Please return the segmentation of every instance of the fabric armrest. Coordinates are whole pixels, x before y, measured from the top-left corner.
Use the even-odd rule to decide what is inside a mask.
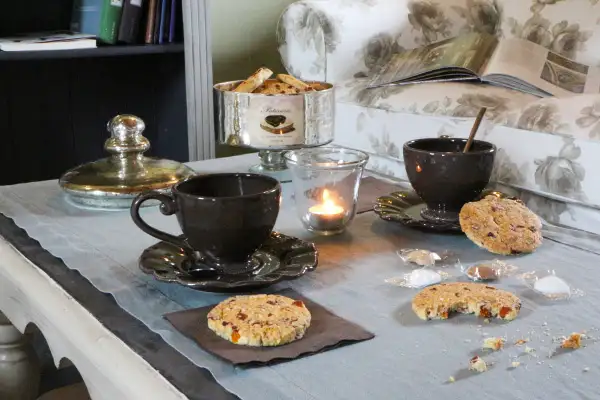
[[[377,63],[381,63],[381,58],[389,55],[397,45],[397,38],[402,28],[402,21],[406,21],[408,12],[405,2],[396,0],[380,0],[376,2],[369,0],[302,0],[289,5],[280,18],[277,32],[280,54],[284,65],[289,73],[303,80],[316,80],[334,83],[365,73]]]

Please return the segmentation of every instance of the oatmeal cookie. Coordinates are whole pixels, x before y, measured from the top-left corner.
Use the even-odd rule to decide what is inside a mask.
[[[541,220],[520,201],[492,196],[488,196],[481,200],[465,204],[460,211],[459,218],[461,228],[468,238],[477,245],[495,254],[510,255],[532,252],[542,244]]]
[[[437,319],[447,319],[450,313],[474,314],[480,317],[487,318],[495,317],[505,320],[512,320],[516,318],[521,308],[520,299],[512,293],[479,283],[443,283],[425,288],[414,297],[412,303],[412,308],[419,318],[424,320]]]
[[[310,325],[311,319],[311,314],[302,301],[282,296],[259,294],[261,295],[236,296],[221,302],[208,313],[208,327],[219,336],[235,344],[259,347],[266,346],[277,346],[285,344],[301,339]]]

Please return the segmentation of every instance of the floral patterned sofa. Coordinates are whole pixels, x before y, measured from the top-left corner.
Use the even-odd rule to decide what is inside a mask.
[[[576,95],[566,98],[541,98],[498,87],[465,83],[433,83],[370,89],[366,89],[366,77],[373,68],[387,61],[396,50],[416,47],[471,31],[477,31],[530,40],[563,55],[589,65],[600,66],[600,0],[303,0],[290,4],[281,17],[277,31],[280,55],[288,72],[304,80],[323,80],[337,84],[336,144],[365,150],[371,154],[370,168],[387,175],[406,178],[402,157],[402,143],[415,138],[440,135],[466,137],[480,106],[488,107],[488,118],[477,137],[496,143],[499,149],[493,180],[506,189],[515,191],[540,215],[550,222],[600,234],[600,182],[593,178],[593,171],[600,171],[600,95]]]

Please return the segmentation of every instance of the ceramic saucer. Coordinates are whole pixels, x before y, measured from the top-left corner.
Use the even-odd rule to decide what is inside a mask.
[[[397,191],[385,196],[379,197],[376,201],[374,208],[375,213],[385,220],[388,221],[398,222],[409,227],[439,232],[453,232],[462,233],[459,222],[454,222],[427,220],[421,216],[421,212],[426,206],[417,194],[411,191]]]
[[[421,216],[421,212],[426,206],[419,196],[413,191],[407,190],[405,191],[397,191],[385,196],[379,197],[376,201],[374,208],[375,213],[384,220],[389,221],[398,222],[408,227],[437,232],[447,232],[462,233],[459,221],[453,222],[437,220],[429,220],[425,219]],[[508,198],[519,201],[519,199],[510,196],[500,191],[488,189],[480,194],[480,199],[485,197],[491,195],[501,198]]]
[[[296,238],[273,232],[270,237],[252,256],[251,263],[252,267],[241,272],[226,274],[220,272],[197,261],[188,253],[181,248],[168,242],[160,242],[146,249],[139,258],[139,266],[142,271],[153,276],[160,281],[179,284],[198,290],[210,292],[240,292],[263,288],[284,280],[295,279],[316,268],[318,261],[318,253],[314,244]]]

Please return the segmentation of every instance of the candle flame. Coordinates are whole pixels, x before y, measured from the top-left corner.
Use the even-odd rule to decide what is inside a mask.
[[[326,189],[323,190],[322,199],[324,204],[334,204],[333,200],[330,197],[329,191]]]
[[[331,197],[330,192],[326,189],[324,189],[322,195],[322,204],[316,205],[318,206],[311,207],[311,212],[319,214],[330,214],[328,215],[340,214],[344,212],[343,207],[339,206],[335,202]]]

